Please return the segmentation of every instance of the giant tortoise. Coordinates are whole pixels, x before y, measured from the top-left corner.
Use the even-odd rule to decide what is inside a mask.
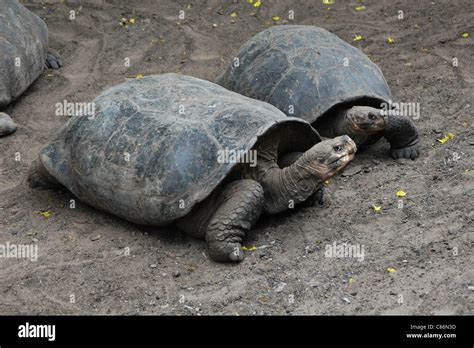
[[[62,65],[61,61],[56,54],[48,53],[48,34],[46,25],[38,16],[28,10],[18,0],[0,0],[0,110],[5,107],[21,95],[42,73],[44,66],[56,69]],[[10,134],[16,130],[16,126],[8,115],[0,112],[0,136]]]
[[[419,140],[417,131],[410,119],[398,114],[390,108],[392,96],[389,88],[380,69],[361,51],[324,29],[312,26],[296,25],[283,25],[272,27],[261,32],[250,39],[241,47],[236,57],[225,72],[218,78],[217,83],[232,91],[270,103],[288,115],[301,118],[311,123],[322,136],[331,137],[347,134],[359,145],[369,145],[384,136],[391,145],[391,155],[395,158],[416,158],[419,153],[417,144]]]
[[[40,151],[39,158],[30,167],[29,182],[32,187],[64,186],[85,203],[139,224],[160,226],[174,223],[181,229],[195,237],[205,238],[210,256],[216,261],[240,261],[243,257],[241,243],[246,231],[252,228],[262,212],[277,213],[292,207],[314,194],[321,182],[341,171],[354,156],[356,145],[347,135],[321,142],[318,133],[305,121],[287,116],[269,104],[242,96],[210,82],[191,77],[173,74],[164,74],[131,80],[107,89],[95,99],[95,113],[93,117],[72,117],[58,132],[52,141]],[[303,153],[286,167],[280,168],[277,163],[278,158],[295,152]],[[251,160],[252,153],[256,154],[256,161]]]

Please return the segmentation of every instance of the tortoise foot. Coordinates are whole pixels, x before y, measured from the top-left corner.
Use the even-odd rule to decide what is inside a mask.
[[[0,112],[0,137],[8,135],[16,131],[17,127],[15,123],[13,121],[9,116],[9,115]]]
[[[61,58],[58,53],[54,52],[48,52],[45,64],[46,68],[51,69],[58,69],[63,66],[63,63]]]
[[[413,145],[411,146],[394,149],[392,148],[390,151],[392,158],[396,159],[403,158],[415,160],[418,157],[420,153],[419,149],[417,145]]]

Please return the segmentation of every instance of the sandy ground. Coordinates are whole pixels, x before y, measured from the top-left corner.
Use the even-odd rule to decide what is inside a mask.
[[[0,314],[7,314],[302,314],[474,314],[473,269],[473,163],[474,23],[474,4],[470,1],[364,1],[364,10],[356,11],[359,2],[338,0],[331,6],[318,1],[264,1],[259,9],[243,1],[146,1],[97,1],[33,2],[26,6],[44,19],[50,30],[50,45],[64,57],[65,67],[57,71],[46,71],[19,100],[6,110],[20,127],[16,133],[0,140],[0,244],[38,244],[39,256],[37,263],[24,259],[0,259]],[[204,241],[194,240],[172,228],[141,228],[77,202],[75,210],[70,208],[70,192],[31,190],[25,182],[27,170],[38,151],[68,118],[54,116],[54,104],[65,99],[74,102],[90,101],[104,89],[137,75],[178,72],[214,81],[245,40],[269,26],[287,19],[290,10],[295,11],[293,23],[323,26],[364,51],[381,67],[397,101],[421,103],[421,117],[415,121],[421,136],[422,155],[418,160],[393,160],[387,156],[388,145],[385,141],[358,155],[345,176],[334,178],[327,187],[326,204],[261,219],[244,244],[254,251],[246,251],[246,261],[236,265],[218,264],[206,258]],[[325,257],[325,246],[335,242],[364,246],[365,259]],[[395,193],[400,190],[407,192],[401,209]],[[449,131],[455,136],[443,144],[436,141]],[[135,18],[135,24],[119,25],[121,18]],[[76,10],[76,20],[68,20],[70,10]],[[131,67],[124,66],[124,58],[130,57]],[[380,214],[374,212],[373,205],[382,207]],[[180,9],[185,11],[185,19],[178,18]],[[352,41],[355,35],[362,35],[364,40]],[[404,19],[398,19],[398,10],[402,10]],[[280,16],[280,21],[272,21],[272,16]],[[472,35],[463,39],[464,31]]]

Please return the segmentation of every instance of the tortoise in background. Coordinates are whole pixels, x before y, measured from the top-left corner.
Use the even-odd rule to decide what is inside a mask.
[[[381,103],[390,104],[391,92],[380,69],[362,52],[324,29],[312,26],[294,25],[283,25],[269,28],[254,36],[241,47],[234,62],[218,79],[217,83],[228,89],[249,97],[265,101],[275,106],[288,115],[304,119],[313,125],[321,135],[330,138],[347,133],[358,145],[371,145],[384,136],[391,145],[391,154],[393,158],[408,158],[415,159],[419,154],[418,145],[419,139],[417,130],[410,119],[381,109]]]
[[[53,141],[39,152],[39,159],[30,167],[29,182],[32,187],[64,186],[80,199],[92,206],[139,224],[160,226],[173,223],[194,237],[205,238],[210,256],[216,261],[239,261],[243,259],[241,243],[245,233],[253,227],[262,212],[277,213],[305,200],[316,192],[321,182],[338,173],[351,161],[356,150],[354,143],[347,135],[321,142],[318,133],[305,121],[287,116],[269,104],[242,96],[210,82],[191,77],[172,74],[164,74],[129,81],[107,89],[94,100],[96,109],[95,117],[72,117],[58,132]],[[257,153],[256,165],[218,158],[226,150],[247,153],[254,149]],[[295,152],[303,152],[281,169],[277,163],[278,158]]]
[[[48,54],[48,34],[46,24],[36,15],[28,10],[18,0],[0,0],[0,110],[5,107],[21,95],[41,74],[45,66],[49,68],[58,69],[62,64],[61,60],[53,53]],[[16,130],[16,126],[8,115],[0,112],[0,136],[10,134]]]

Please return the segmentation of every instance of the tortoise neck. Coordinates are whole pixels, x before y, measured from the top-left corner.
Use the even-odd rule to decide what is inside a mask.
[[[300,156],[294,163],[284,168],[280,168],[277,163],[277,155],[278,143],[270,141],[262,144],[258,147],[257,162],[257,166],[253,171],[252,178],[258,180],[264,188],[264,210],[268,213],[274,214],[292,208],[297,204],[307,200],[317,189],[321,181],[319,178],[312,174],[310,169],[306,163],[305,155]]]

